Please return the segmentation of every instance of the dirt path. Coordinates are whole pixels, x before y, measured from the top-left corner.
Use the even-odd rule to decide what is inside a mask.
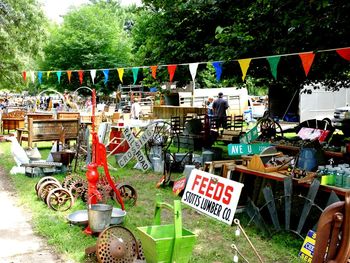
[[[16,202],[16,194],[7,175],[1,166],[0,168],[0,263],[33,263],[31,262],[40,263],[65,262],[52,252],[43,239],[34,234],[31,224],[31,217],[28,211],[21,207]]]

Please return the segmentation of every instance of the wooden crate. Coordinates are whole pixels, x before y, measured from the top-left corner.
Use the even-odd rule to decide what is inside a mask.
[[[285,164],[284,166],[270,167],[265,167],[265,166],[261,158],[261,157],[274,156],[272,155],[264,155],[258,156],[260,155],[254,155],[248,163],[247,168],[253,170],[269,173],[270,172],[275,172],[279,170],[282,170],[288,167],[289,164]],[[282,153],[276,153],[275,156],[282,155]]]

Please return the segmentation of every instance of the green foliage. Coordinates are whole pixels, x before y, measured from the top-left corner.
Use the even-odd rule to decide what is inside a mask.
[[[159,64],[184,63],[219,60],[225,61],[221,86],[231,85],[242,86],[241,73],[238,64],[225,68],[225,64],[230,61],[242,58],[265,56],[348,46],[347,35],[350,28],[347,17],[350,11],[350,2],[345,0],[339,1],[296,1],[292,0],[282,1],[233,1],[229,0],[215,1],[194,0],[188,1],[144,0],[145,7],[136,20],[132,33],[134,38],[134,51],[140,64]],[[298,56],[288,56],[281,59],[278,69],[278,82],[272,79],[268,62],[264,59],[252,61],[248,74],[258,82],[263,78],[272,85],[294,89],[303,84],[306,78]],[[341,58],[333,51],[317,55],[308,77],[311,80],[323,80],[327,79],[346,80],[350,71],[348,62]],[[199,73],[205,68],[199,67],[197,81],[202,86],[214,86],[214,82],[209,79],[210,72]],[[190,77],[186,75],[177,75],[176,79],[189,81]],[[230,84],[223,83],[226,79]]]
[[[78,9],[74,9],[64,16],[64,21],[62,25],[52,28],[50,39],[45,48],[46,57],[42,64],[42,70],[68,70],[114,68],[130,65],[131,55],[131,40],[124,28],[124,23],[127,18],[126,11],[121,8],[120,5],[113,1],[108,3],[103,1],[90,5],[86,5]],[[103,84],[104,76],[102,72],[97,72],[95,83],[98,90],[108,93],[112,88],[117,86],[120,82],[116,71],[109,73],[108,87]],[[67,85],[67,88],[73,90],[80,86],[76,72],[72,72],[72,82],[69,84],[66,74],[62,74],[62,79],[63,85]],[[84,84],[91,85],[89,71],[84,71]],[[57,82],[56,77],[53,82]]]
[[[24,87],[21,75],[21,71],[36,67],[35,59],[42,54],[42,45],[46,38],[46,33],[47,21],[42,11],[39,3],[35,0],[1,0],[0,3],[0,83],[0,89],[19,90]]]

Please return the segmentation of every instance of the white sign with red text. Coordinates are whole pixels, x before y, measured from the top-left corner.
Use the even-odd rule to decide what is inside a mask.
[[[244,185],[240,183],[221,177],[199,170],[193,169],[188,181],[182,198],[182,202],[207,215],[225,223],[231,226],[234,216],[238,203],[242,189]]]

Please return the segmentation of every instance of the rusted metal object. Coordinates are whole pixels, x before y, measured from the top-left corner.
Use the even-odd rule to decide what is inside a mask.
[[[74,203],[74,199],[70,191],[62,187],[60,182],[56,178],[49,176],[41,178],[35,186],[35,188],[38,198],[42,200],[50,208],[56,211],[65,211],[72,207]]]
[[[85,249],[85,254],[91,254],[96,253],[97,258],[98,262],[103,263],[134,263],[138,258],[143,260],[143,254],[142,249],[140,252],[140,245],[137,241],[132,232],[127,229],[123,227],[117,226],[113,226],[108,228],[101,232],[98,238],[96,246],[92,246]]]
[[[313,258],[312,263],[328,262],[331,263],[343,263],[347,262],[350,256],[350,193],[348,192],[345,196],[345,201],[337,202],[327,207],[322,214],[319,221]]]
[[[61,188],[56,188],[51,190],[48,194],[46,198],[46,202],[49,208],[50,208],[56,211],[66,211],[71,208],[74,203],[74,200],[72,194],[67,189]]]

